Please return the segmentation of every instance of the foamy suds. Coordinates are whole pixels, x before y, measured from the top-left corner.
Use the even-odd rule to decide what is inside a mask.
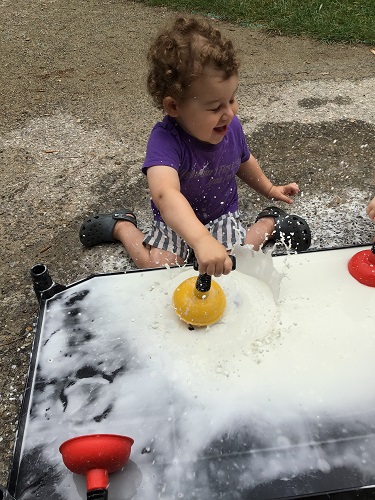
[[[347,250],[272,258],[255,254],[250,248],[236,249],[237,270],[218,279],[227,296],[227,309],[221,321],[213,326],[191,330],[174,313],[171,296],[177,285],[195,272],[190,269],[169,269],[95,278],[72,289],[71,294],[88,289],[88,294],[77,303],[77,309],[67,311],[66,300],[53,301],[45,319],[39,356],[40,376],[46,383],[43,390],[34,392],[33,419],[28,421],[26,451],[42,443],[46,460],[61,472],[63,480],[55,486],[69,499],[84,491],[83,481],[69,476],[61,462],[58,447],[64,440],[85,433],[113,432],[133,436],[132,463],[124,478],[139,492],[137,498],[178,498],[178,494],[187,495],[196,474],[196,458],[224,435],[249,429],[267,453],[251,453],[243,459],[247,465],[237,479],[245,489],[277,478],[286,479],[314,470],[326,472],[337,466],[355,466],[365,475],[372,474],[375,449],[353,449],[353,442],[323,444],[322,432],[334,423],[341,434],[359,432],[357,427],[372,425],[373,415],[368,414],[375,401],[372,383],[375,379],[375,366],[372,359],[375,346],[373,292],[354,281],[346,270]],[[260,279],[255,278],[254,262],[259,257],[265,266]],[[90,366],[99,371],[91,377],[79,376],[79,369]],[[162,496],[156,468],[162,467],[166,491]],[[209,498],[209,484],[203,481],[201,498]],[[123,483],[116,474],[110,488],[123,488]],[[279,300],[275,303],[273,287],[280,288]]]

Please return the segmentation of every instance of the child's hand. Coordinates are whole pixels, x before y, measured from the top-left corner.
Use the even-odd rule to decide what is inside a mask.
[[[366,212],[370,219],[374,222],[375,222],[375,197],[374,197],[369,204],[366,210]]]
[[[299,188],[297,184],[295,183],[289,183],[291,184],[280,186],[273,186],[270,190],[268,194],[268,198],[272,198],[276,200],[282,201],[290,204],[293,202],[292,201],[290,197],[298,193],[299,192]]]
[[[193,249],[198,263],[199,268],[198,269],[200,274],[204,274],[204,273],[218,277],[223,274],[228,275],[232,268],[232,262],[228,255],[227,251],[223,245],[217,241],[214,237],[208,234],[199,239],[199,240]]]

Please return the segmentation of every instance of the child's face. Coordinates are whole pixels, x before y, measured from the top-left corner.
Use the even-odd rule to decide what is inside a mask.
[[[238,113],[238,106],[235,94],[238,86],[238,76],[234,75],[225,80],[222,72],[211,68],[206,68],[201,76],[191,84],[189,91],[184,100],[176,105],[176,119],[185,131],[194,137],[204,142],[212,144],[216,144],[220,143],[226,134],[228,126],[233,118]]]

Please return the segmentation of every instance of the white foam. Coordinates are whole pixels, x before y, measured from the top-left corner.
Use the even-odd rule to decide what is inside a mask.
[[[251,454],[244,458],[247,465],[239,479],[241,485],[250,487],[277,478],[286,479],[316,470],[327,472],[335,466],[356,467],[365,476],[370,474],[375,456],[370,440],[367,447],[352,441],[326,444],[315,439],[311,426],[330,435],[329,426],[333,424],[343,436],[371,427],[373,415],[368,412],[375,402],[372,385],[375,378],[373,355],[375,348],[374,319],[374,290],[359,284],[348,273],[346,267],[352,249],[273,258],[263,257],[277,269],[266,268],[261,280],[251,277],[252,249],[245,248],[237,253],[238,270],[218,280],[226,293],[228,306],[223,318],[218,324],[192,331],[176,316],[172,303],[172,294],[177,285],[195,272],[186,268],[144,272],[98,278],[76,287],[77,292],[88,289],[86,297],[78,302],[77,311],[67,312],[64,301],[54,301],[45,319],[43,346],[39,354],[40,377],[52,381],[34,396],[33,419],[27,423],[27,449],[42,444],[50,462],[64,475],[57,446],[66,439],[83,433],[112,432],[130,435],[135,439],[131,458],[143,472],[142,498],[157,498],[158,479],[151,465],[165,464],[165,482],[173,491],[166,499],[188,491],[189,485],[181,482],[181,477],[194,476],[195,459],[224,434],[249,429],[267,452]],[[87,365],[98,368],[96,376],[77,378],[78,371]],[[277,304],[270,287],[270,276],[276,276],[281,288]],[[78,487],[72,481],[68,498],[73,498]],[[201,485],[208,499],[209,483]],[[67,399],[67,407],[63,409],[61,394]],[[119,372],[113,379],[102,377]],[[152,450],[151,455],[141,452],[146,448]],[[108,417],[97,419],[108,410]]]

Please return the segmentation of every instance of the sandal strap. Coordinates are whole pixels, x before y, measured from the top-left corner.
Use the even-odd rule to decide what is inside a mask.
[[[269,217],[274,217],[275,221],[275,226],[276,226],[280,219],[285,217],[287,215],[285,211],[282,209],[278,207],[274,206],[271,206],[264,209],[260,212],[256,218],[255,222],[262,218]]]
[[[125,209],[123,210],[119,210],[112,213],[112,218],[115,220],[122,220],[127,221],[133,223],[137,228],[137,220],[135,215],[131,210],[127,210]]]

